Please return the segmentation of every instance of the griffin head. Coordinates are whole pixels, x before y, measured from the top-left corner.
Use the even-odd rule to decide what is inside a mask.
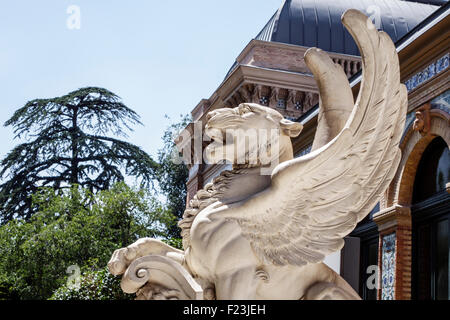
[[[292,150],[291,137],[295,137],[299,135],[303,127],[300,123],[293,122],[284,118],[280,113],[270,108],[251,103],[244,103],[235,108],[224,108],[211,111],[207,116],[207,123],[205,127],[205,134],[212,139],[212,143],[207,147],[206,152],[207,160],[211,163],[218,163],[224,160],[232,163],[234,167],[256,167],[268,165],[275,162],[278,163],[292,158]]]

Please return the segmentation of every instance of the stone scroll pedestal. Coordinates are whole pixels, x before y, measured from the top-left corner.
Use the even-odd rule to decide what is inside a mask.
[[[138,300],[203,300],[203,291],[201,287],[186,270],[178,263],[164,256],[156,255],[151,254],[137,259],[130,264],[122,278],[121,285],[122,290],[127,293],[136,293]]]

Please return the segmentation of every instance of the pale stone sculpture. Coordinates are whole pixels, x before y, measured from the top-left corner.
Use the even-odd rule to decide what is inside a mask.
[[[369,19],[357,10],[348,10],[343,16],[343,22],[358,44],[363,60],[363,77],[359,94],[355,106],[347,78],[341,67],[334,64],[323,51],[313,48],[306,52],[305,60],[317,80],[321,96],[318,128],[311,154],[293,160],[291,138],[298,135],[302,128],[300,124],[285,120],[277,111],[255,104],[242,104],[236,108],[215,110],[209,114],[205,132],[215,141],[208,147],[209,159],[217,162],[225,158],[234,163],[233,170],[224,172],[194,197],[179,224],[182,229],[184,251],[173,248],[156,239],[142,239],[126,248],[115,251],[109,264],[110,271],[115,275],[124,274],[121,287],[127,292],[138,292],[138,299],[359,299],[357,293],[337,274],[322,262],[326,256],[341,249],[344,244],[343,238],[370,212],[390,183],[398,166],[401,154],[398,146],[404,127],[407,102],[407,90],[400,82],[398,55],[391,40],[385,33],[377,31]],[[234,136],[223,145],[223,138],[230,129],[278,129],[279,153],[274,154],[268,146],[274,145],[274,139],[257,144],[257,150],[247,147]],[[246,157],[259,150],[257,163],[240,163],[236,151],[244,149]],[[261,161],[261,156],[280,163],[269,175],[261,175],[261,169],[270,165]]]

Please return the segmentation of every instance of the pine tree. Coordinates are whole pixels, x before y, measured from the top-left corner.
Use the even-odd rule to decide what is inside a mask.
[[[17,217],[30,218],[35,211],[30,197],[40,187],[47,186],[59,190],[76,185],[95,191],[108,189],[113,183],[125,180],[122,173],[139,178],[142,184],[150,184],[159,165],[139,147],[114,137],[126,137],[125,129],[132,130],[131,125],[141,124],[139,117],[135,112],[123,104],[118,96],[106,89],[94,87],[86,87],[63,96],[50,99],[37,99],[30,101],[17,111],[4,125],[14,127],[15,138],[30,141],[14,147],[0,163],[0,219],[3,223]]]

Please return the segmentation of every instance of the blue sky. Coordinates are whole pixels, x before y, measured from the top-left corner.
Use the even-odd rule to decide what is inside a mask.
[[[105,87],[120,96],[125,104],[140,114],[144,126],[135,128],[128,138],[153,156],[161,145],[161,137],[165,128],[178,119],[180,114],[187,114],[203,98],[208,98],[222,81],[227,71],[243,48],[262,28],[281,4],[282,0],[212,0],[176,1],[71,0],[47,0],[31,1],[16,0],[0,2],[0,141],[0,158],[4,157],[10,149],[20,141],[13,140],[13,129],[3,127],[3,123],[11,117],[14,111],[31,99],[56,97],[85,86]],[[72,30],[67,27],[67,8],[72,5],[78,6],[81,14],[81,28]],[[173,121],[165,118],[166,113]]]

